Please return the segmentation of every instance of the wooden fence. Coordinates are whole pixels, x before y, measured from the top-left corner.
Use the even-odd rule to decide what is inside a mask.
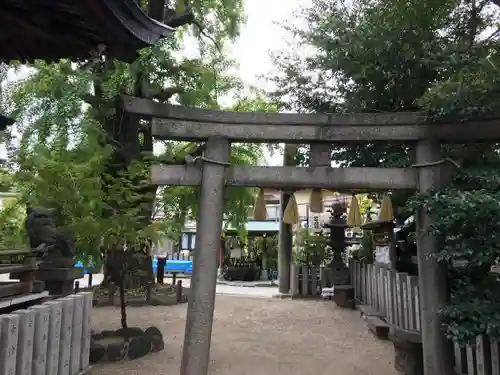
[[[290,281],[290,289],[292,296],[296,297],[299,296],[303,297],[310,296],[316,296],[317,294],[318,286],[320,286],[321,280],[321,272],[319,267],[311,267],[304,265],[291,264]]]
[[[417,333],[421,333],[420,303],[418,277],[370,264],[365,265],[358,262],[352,262],[350,267],[351,273],[351,282],[354,288],[356,302],[369,306],[378,312],[382,319],[390,325]],[[455,357],[455,370],[457,374],[480,375],[500,375],[500,352],[499,343],[484,337],[478,337],[475,343],[462,348],[454,343]]]
[[[24,310],[17,310],[9,314],[0,315],[0,374],[4,375],[76,375],[89,368],[91,332],[92,292],[83,292],[29,307]]]
[[[371,264],[363,265],[357,262],[353,262],[351,266],[351,282],[354,288],[355,299],[360,302],[371,307],[382,315],[388,324],[410,331],[420,332],[421,323],[419,297],[418,277],[398,272]]]

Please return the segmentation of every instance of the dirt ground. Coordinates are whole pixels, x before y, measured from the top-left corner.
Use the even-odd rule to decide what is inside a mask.
[[[315,301],[283,300],[226,296],[217,296],[211,352],[210,374],[217,375],[268,375],[302,375],[306,374],[323,375],[339,374],[346,375],[395,375],[392,344],[375,339],[367,330],[365,324],[355,311],[342,310],[329,301]],[[165,350],[136,360],[95,366],[91,375],[179,375],[186,311],[186,304],[170,307],[145,307],[128,309],[129,325],[145,328],[154,324],[162,331],[166,345]],[[119,310],[112,308],[96,308],[93,315],[93,325],[95,330],[119,328]]]

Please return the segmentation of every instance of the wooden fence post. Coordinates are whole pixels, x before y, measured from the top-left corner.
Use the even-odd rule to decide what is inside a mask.
[[[303,265],[301,266],[302,274],[302,283],[301,281],[302,287],[302,295],[303,297],[308,295],[309,291],[308,286],[309,282],[308,281],[308,276],[309,272],[308,267],[307,265]]]
[[[354,289],[354,297],[356,301],[360,300],[359,291],[359,270],[358,265],[360,264],[356,261],[352,259],[351,263],[353,279],[351,283],[353,285]]]
[[[367,272],[367,268],[366,264],[363,264],[361,268],[361,299],[364,304],[368,304],[367,297],[367,285],[366,280]]]
[[[384,291],[384,314],[388,323],[390,323],[392,318],[391,313],[391,304],[389,291],[390,287],[390,279],[389,275],[391,271],[387,269],[384,268],[382,274],[383,285]]]
[[[414,287],[415,308],[415,316],[416,330],[421,333],[421,316],[420,297],[420,288],[418,284]]]
[[[462,374],[467,373],[467,357],[465,348],[459,346],[458,343],[454,343],[455,361],[455,372],[458,374]]]
[[[499,342],[495,340],[490,340],[491,361],[491,371],[492,375],[500,375],[500,365],[499,346]]]
[[[290,272],[291,276],[290,285],[291,295],[294,296],[298,296],[299,292],[299,272],[297,264],[292,263],[290,268]]]
[[[476,349],[475,345],[467,345],[466,348],[467,368],[467,375],[477,375],[476,367],[477,363],[476,358],[477,360],[476,353]]]
[[[366,304],[367,304],[373,307],[373,303],[372,294],[373,296],[372,289],[372,275],[373,265],[371,264],[367,264],[366,282],[367,286],[367,299]]]
[[[406,273],[400,273],[400,278],[402,293],[402,306],[403,316],[402,327],[405,329],[409,329],[409,306],[408,299],[411,297],[408,293],[408,286],[407,282],[408,278],[408,274]]]
[[[310,294],[312,295],[316,295],[317,288],[318,284],[317,282],[318,274],[318,268],[314,266],[311,266],[310,270],[311,274],[311,283]]]
[[[409,276],[408,274],[407,279],[407,283],[408,305],[408,329],[412,330],[416,330],[416,323],[415,321],[416,317],[415,296],[415,287],[418,283],[418,277],[414,276]]]
[[[388,295],[389,309],[390,313],[389,314],[389,320],[390,324],[397,325],[398,320],[397,319],[397,306],[396,295],[397,297],[396,290],[396,272],[393,270],[388,270]]]
[[[484,336],[478,336],[476,340],[476,351],[477,371],[477,375],[491,375],[491,360],[490,343],[488,337]]]
[[[372,284],[373,298],[373,302],[372,306],[377,312],[381,312],[379,311],[378,300],[378,272],[379,268],[375,263],[372,268]]]

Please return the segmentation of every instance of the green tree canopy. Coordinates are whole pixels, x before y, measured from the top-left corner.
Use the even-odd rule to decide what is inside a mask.
[[[306,26],[285,25],[301,48],[274,58],[281,73],[273,79],[278,87],[273,96],[280,107],[305,112],[369,112],[424,111],[429,114],[429,121],[455,121],[459,127],[461,121],[498,115],[500,50],[498,26],[498,9],[488,1],[436,1],[364,0],[353,2],[342,1],[314,0],[312,5],[298,13]],[[481,333],[498,337],[500,324],[496,297],[499,289],[494,277],[489,277],[489,266],[498,259],[497,230],[494,221],[500,211],[496,189],[499,160],[498,143],[480,143],[476,144],[442,146],[444,154],[463,166],[456,180],[449,188],[411,200],[410,210],[398,210],[403,215],[412,215],[416,208],[429,209],[437,223],[427,230],[446,239],[438,260],[447,264],[450,270],[451,304],[444,310],[447,333],[461,342],[470,341]],[[342,166],[409,166],[412,162],[412,144],[371,143],[360,146],[336,145],[332,159]],[[401,208],[410,196],[393,193],[394,204]],[[466,269],[457,265],[465,259],[470,263]],[[471,169],[482,168],[480,173]]]
[[[95,252],[102,239],[111,235],[122,236],[125,241],[142,233],[150,238],[153,234],[175,236],[179,234],[177,229],[188,214],[196,215],[198,190],[179,187],[165,187],[157,194],[157,187],[149,185],[147,169],[154,162],[170,162],[183,159],[186,153],[195,151],[202,145],[166,142],[159,153],[152,150],[158,145],[152,141],[149,122],[133,118],[123,119],[123,114],[116,111],[116,98],[123,94],[146,97],[196,107],[219,108],[218,98],[225,94],[239,92],[242,86],[239,80],[227,73],[233,63],[215,48],[214,42],[220,47],[237,37],[242,20],[242,0],[192,2],[192,10],[203,32],[195,25],[179,29],[175,35],[141,51],[139,58],[133,64],[124,64],[107,55],[105,63],[87,66],[65,60],[51,64],[38,61],[31,65],[28,76],[8,85],[5,109],[17,120],[18,144],[9,151],[9,169],[14,172],[15,185],[21,196],[19,203],[54,207],[58,209],[58,224],[74,231],[78,238],[78,248],[82,253]],[[253,192],[248,189],[228,189],[226,214],[233,223],[239,225],[246,213]],[[232,163],[258,163],[263,156],[259,145],[234,145],[232,149]],[[182,56],[182,43],[196,43],[199,48],[201,57],[187,58]],[[152,223],[150,219],[155,200],[165,214],[161,220]],[[182,1],[166,4],[178,12],[185,11]],[[126,138],[127,129],[137,129],[138,135]],[[12,69],[21,70],[21,66],[11,65]],[[241,102],[254,103],[253,98]],[[142,5],[147,9],[147,1]]]

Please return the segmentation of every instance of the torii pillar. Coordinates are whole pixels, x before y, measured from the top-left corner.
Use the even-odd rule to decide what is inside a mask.
[[[191,281],[191,293],[188,299],[187,315],[180,375],[207,375],[208,371],[215,300],[217,274],[224,208],[225,170],[230,158],[230,144],[228,139],[212,137],[207,140],[205,154],[203,160],[200,205],[197,224],[197,236]]]
[[[453,375],[453,350],[451,342],[446,338],[442,327],[441,310],[446,304],[448,299],[447,278],[447,272],[445,267],[437,262],[435,255],[439,251],[440,239],[428,233],[427,231],[433,220],[426,210],[422,207],[416,215],[417,235],[417,245],[418,271],[421,317],[424,375]],[[449,182],[451,175],[447,165],[443,165],[439,141],[423,140],[417,143],[416,150],[416,166],[419,170],[419,193],[423,193],[435,187],[437,188]]]
[[[278,256],[278,267],[279,289],[280,295],[285,295],[290,293],[290,269],[292,257],[293,235],[293,230],[292,225],[284,223],[282,219],[287,205],[293,192],[291,191],[282,191],[280,199],[280,222],[279,233]],[[294,166],[297,149],[297,145],[290,144],[286,144],[284,151],[284,166]]]

